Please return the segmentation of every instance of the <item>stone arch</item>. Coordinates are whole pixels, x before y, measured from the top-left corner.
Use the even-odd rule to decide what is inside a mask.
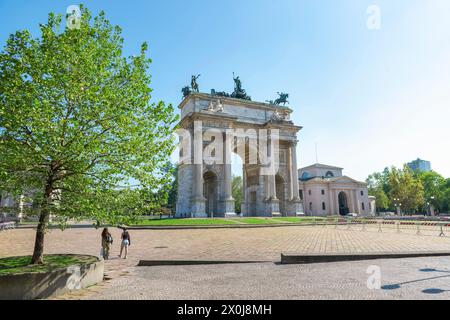
[[[276,177],[277,167],[268,166],[264,161],[279,156],[283,173],[282,179],[278,178],[278,182],[284,185],[282,198],[287,199],[285,211],[292,215],[303,213],[302,204],[298,196],[297,158],[296,157],[297,133],[301,128],[292,123],[287,115],[293,111],[291,109],[270,104],[201,93],[191,93],[180,103],[181,117],[179,125],[191,142],[186,149],[190,150],[190,158],[183,162],[178,171],[179,181],[177,205],[177,216],[207,217],[212,215],[221,217],[235,215],[235,202],[232,196],[232,167],[230,163],[218,161],[205,161],[201,152],[217,139],[209,139],[208,133],[216,132],[215,136],[230,137],[234,137],[232,144],[224,143],[222,147],[226,156],[230,151],[240,155],[243,163],[243,180],[245,195],[241,211],[243,215],[270,216],[280,214],[279,201],[276,196]],[[259,142],[267,140],[267,148],[251,144],[255,139]],[[239,145],[245,147],[242,155],[237,152]],[[282,111],[286,117],[272,117]],[[249,157],[256,154],[256,162]],[[211,147],[205,152],[210,155]],[[221,108],[215,108],[218,104]],[[211,154],[212,159],[216,156]],[[220,144],[216,145],[221,149]]]
[[[206,170],[203,174],[203,195],[206,200],[205,206],[205,210],[208,217],[213,217],[217,215],[218,205],[218,177],[216,173],[212,170]]]

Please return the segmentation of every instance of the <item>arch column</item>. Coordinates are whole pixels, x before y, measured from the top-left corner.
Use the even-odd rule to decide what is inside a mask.
[[[225,161],[224,162],[224,191],[223,200],[224,207],[225,217],[230,216],[236,216],[235,209],[235,201],[232,195],[232,168],[231,161],[232,145],[232,141],[233,135],[225,132],[224,154]]]
[[[291,205],[293,208],[293,214],[298,215],[303,215],[304,213],[303,204],[299,196],[299,186],[297,166],[297,155],[296,151],[297,147],[297,141],[291,141],[289,146],[290,160],[290,187],[292,191]]]
[[[194,155],[193,174],[193,192],[191,212],[191,217],[207,217],[206,210],[206,200],[203,194],[203,135],[201,121],[199,124],[196,120],[194,123],[194,137],[193,150],[192,154]]]

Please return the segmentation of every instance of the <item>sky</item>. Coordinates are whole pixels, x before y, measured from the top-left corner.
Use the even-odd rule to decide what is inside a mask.
[[[393,165],[398,167],[419,157],[431,161],[432,169],[450,178],[450,0],[279,0],[214,1],[208,0],[166,0],[162,1],[142,0],[97,0],[82,2],[95,14],[103,9],[112,23],[122,26],[126,55],[138,54],[142,42],[148,42],[153,63],[150,69],[154,101],[161,100],[176,106],[182,101],[181,88],[190,84],[191,74],[202,74],[199,79],[200,91],[209,93],[212,88],[221,91],[233,92],[232,72],[240,76],[244,88],[254,101],[273,100],[280,91],[289,93],[289,105],[293,110],[292,120],[303,128],[299,134],[298,157],[299,167],[316,163],[315,145],[319,162],[344,168],[344,174],[359,180],[365,180],[368,175]],[[67,7],[78,2],[61,0],[0,0],[0,47],[4,46],[8,35],[18,30],[29,29],[34,36],[39,36],[38,24],[46,21],[49,12],[65,14]],[[368,28],[368,22],[376,16],[367,10],[373,4],[380,10],[379,29]]]

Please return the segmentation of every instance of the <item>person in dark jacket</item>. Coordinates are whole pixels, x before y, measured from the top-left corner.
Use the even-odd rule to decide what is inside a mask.
[[[110,259],[109,258],[110,247],[113,242],[113,239],[111,234],[108,230],[108,228],[104,228],[101,236],[102,238],[102,248],[103,258],[106,260]]]

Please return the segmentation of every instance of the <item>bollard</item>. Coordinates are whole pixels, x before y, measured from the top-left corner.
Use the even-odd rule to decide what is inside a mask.
[[[379,221],[378,224],[379,227],[378,232],[382,232],[382,222]]]
[[[420,228],[420,224],[417,222],[416,221],[417,230],[416,234],[419,235],[421,235]]]
[[[397,233],[398,233],[402,232],[400,230],[400,221],[396,221],[397,229]]]
[[[347,219],[346,223],[347,221],[347,230],[350,230],[351,225],[349,224],[351,224],[351,220],[349,219]]]
[[[365,220],[362,220],[362,231],[366,231],[365,222]]]
[[[335,221],[335,229],[337,229],[338,225],[338,218],[336,218]]]
[[[439,235],[440,237],[445,236],[443,229],[443,225],[441,223],[440,225],[440,234]]]

